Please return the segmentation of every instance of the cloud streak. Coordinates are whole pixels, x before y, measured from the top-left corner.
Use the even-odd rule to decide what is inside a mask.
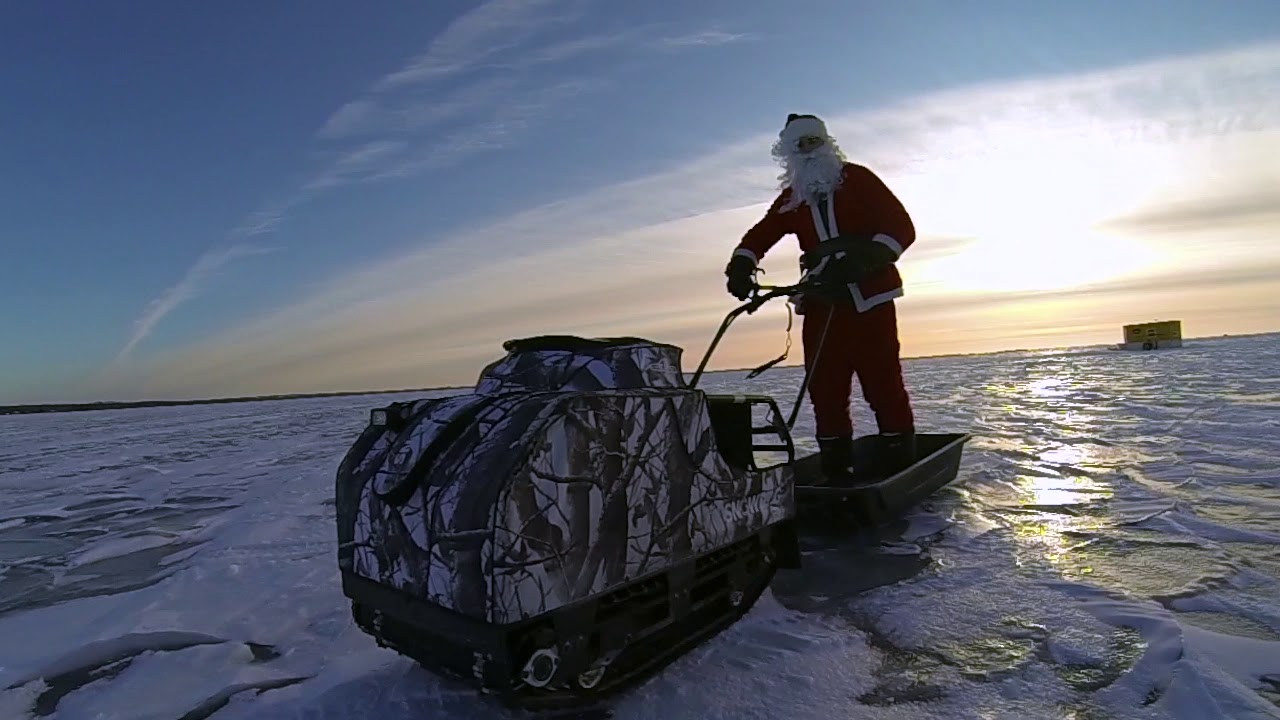
[[[224,266],[237,259],[259,255],[270,252],[272,248],[242,243],[205,252],[181,279],[149,304],[142,314],[135,322],[129,339],[116,358],[116,364],[126,360],[135,347],[152,331],[157,323],[177,306],[193,297]],[[269,220],[254,226],[261,227]]]
[[[321,193],[347,184],[408,174],[410,168],[443,166],[448,159],[442,149],[435,154],[437,161],[412,164],[402,158],[410,148],[410,142],[383,137],[364,142],[341,153],[336,161],[310,179],[281,204],[254,212],[227,235],[231,245],[206,251],[175,284],[151,301],[134,323],[129,337],[114,362],[118,365],[126,360],[166,316],[199,294],[217,272],[235,260],[262,254],[263,249],[243,240],[275,231],[287,218],[289,211]],[[444,77],[465,70],[484,57],[519,44],[543,28],[571,17],[564,13],[546,14],[555,4],[547,0],[493,0],[464,15],[445,29],[424,53],[399,70],[379,80],[367,97],[347,103],[326,120],[317,134],[323,138],[341,138],[367,130],[385,130],[370,122],[384,114],[375,96],[389,90]],[[451,105],[430,116],[421,105],[390,119],[401,129],[424,128],[492,101],[509,81],[501,81],[464,90]]]
[[[1254,188],[1241,193],[1193,198],[1180,202],[1174,201],[1159,207],[1146,209],[1108,222],[1107,227],[1122,231],[1143,233],[1162,232],[1194,232],[1218,230],[1242,226],[1280,226],[1280,181],[1270,187]]]
[[[713,30],[678,36],[664,37],[658,41],[661,46],[669,48],[710,47],[738,42],[748,39],[752,35],[741,33],[730,33]]]
[[[336,143],[333,160],[305,181],[282,203],[256,211],[228,234],[229,248],[210,250],[174,285],[151,302],[136,321],[117,363],[130,356],[164,318],[199,294],[213,271],[239,259],[260,253],[245,251],[244,239],[277,231],[293,210],[323,194],[345,186],[407,178],[450,167],[473,155],[511,147],[536,125],[556,115],[560,106],[610,84],[600,73],[549,79],[533,74],[538,66],[565,62],[589,54],[642,46],[661,28],[649,25],[538,44],[539,35],[565,27],[582,18],[587,4],[581,0],[491,0],[455,19],[422,52],[398,69],[374,81],[362,96],[342,105],[320,124],[313,137],[320,143]],[[707,46],[736,41],[740,36],[714,31],[660,41],[666,47]],[[440,81],[471,78],[444,95],[434,88]]]
[[[491,0],[458,18],[435,39],[426,51],[399,70],[386,76],[376,83],[374,92],[383,92],[443,78],[469,70],[487,58],[518,47],[549,27],[570,22],[580,17],[583,10],[583,2],[562,3],[555,0]]]

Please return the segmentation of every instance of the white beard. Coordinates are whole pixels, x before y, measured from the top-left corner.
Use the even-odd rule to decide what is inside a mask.
[[[792,195],[784,210],[789,210],[804,202],[815,204],[820,197],[832,193],[839,185],[842,179],[845,158],[839,148],[829,141],[809,154],[793,153],[776,153],[785,170],[779,179],[783,189],[792,188]]]

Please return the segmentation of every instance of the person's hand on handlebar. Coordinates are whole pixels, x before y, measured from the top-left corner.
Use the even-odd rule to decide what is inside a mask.
[[[751,259],[743,255],[734,255],[726,267],[725,273],[728,279],[726,286],[729,293],[739,300],[747,300],[757,287],[755,277],[756,265]]]

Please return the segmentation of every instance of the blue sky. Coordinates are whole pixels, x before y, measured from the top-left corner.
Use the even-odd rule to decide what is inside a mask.
[[[1264,240],[1275,228],[1278,117],[1280,5],[1271,0],[1208,3],[1185,0],[1040,4],[1020,2],[619,2],[494,0],[490,2],[301,2],[196,4],[47,2],[7,5],[0,26],[0,168],[0,279],[9,299],[0,315],[0,402],[226,395],[467,384],[509,336],[540,333],[643,334],[684,344],[692,365],[732,301],[721,291],[723,259],[775,189],[767,146],[788,111],[817,112],[829,118],[845,151],[879,171],[907,200],[923,235],[902,308],[906,350],[920,354],[1110,341],[1130,316],[1179,312],[1199,334],[1280,329],[1279,288],[1266,272],[1280,257]],[[1042,261],[1022,238],[1042,234],[1029,219],[991,224],[1009,203],[1082,216],[1112,234],[1089,242],[1045,240]],[[780,318],[764,313],[726,343],[720,363],[735,367],[772,357],[782,342]],[[1102,278],[1091,270],[1120,258],[1131,272]],[[765,265],[784,276],[793,266],[782,248]],[[1183,305],[1191,286],[1213,299]],[[1226,232],[1204,218],[1227,218]]]

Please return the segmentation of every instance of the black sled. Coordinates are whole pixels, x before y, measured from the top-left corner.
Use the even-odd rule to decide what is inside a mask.
[[[796,502],[832,493],[824,487],[816,495],[798,484],[816,464],[814,457],[797,460],[788,422],[771,396],[706,394],[695,386],[715,346],[733,318],[801,286],[760,294],[728,316],[691,382],[685,382],[680,348],[636,338],[595,340],[563,335],[508,341],[507,355],[484,369],[472,393],[397,403],[373,410],[369,424],[340,463],[335,487],[340,577],[356,623],[382,645],[495,696],[509,706],[540,711],[589,707],[650,677],[749,611],[780,568],[799,568]],[[919,495],[908,488],[927,466],[926,494],[955,476],[962,441],[952,440],[913,467],[878,484],[845,492],[840,504],[869,502],[884,517]]]

